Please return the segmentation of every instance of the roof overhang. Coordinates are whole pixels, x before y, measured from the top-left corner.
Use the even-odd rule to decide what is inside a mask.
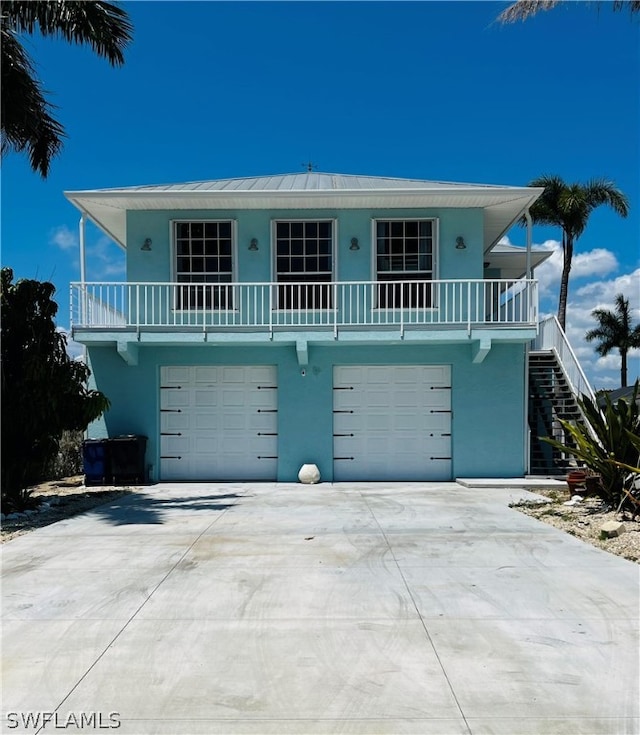
[[[527,271],[526,264],[526,249],[510,245],[506,245],[498,244],[494,249],[485,254],[484,269],[497,269],[501,271],[501,278],[517,280],[525,276]],[[536,268],[554,253],[550,250],[532,250],[530,254],[532,270]]]
[[[430,186],[423,189],[394,187],[365,190],[361,189],[248,190],[202,190],[184,189],[174,186],[163,191],[156,187],[77,191],[64,192],[67,199],[119,245],[126,247],[126,211],[154,211],[158,210],[195,211],[203,210],[328,209],[404,209],[451,208],[484,210],[484,249],[486,253],[541,194],[543,189],[528,187],[505,187],[473,185],[447,186],[439,189],[430,182]]]

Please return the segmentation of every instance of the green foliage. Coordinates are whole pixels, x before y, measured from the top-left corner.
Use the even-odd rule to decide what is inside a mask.
[[[632,316],[629,302],[622,293],[615,296],[615,307],[613,312],[603,309],[594,309],[591,314],[598,323],[598,327],[590,330],[586,333],[585,339],[590,342],[597,339],[596,353],[602,356],[607,356],[614,348],[619,351],[621,358],[621,387],[627,387],[627,354],[630,349],[640,348],[640,324],[632,326]]]
[[[562,178],[556,175],[544,175],[530,182],[529,186],[543,188],[543,192],[529,209],[533,223],[560,227],[562,234],[563,266],[560,284],[558,307],[558,320],[563,330],[565,330],[569,280],[575,243],[585,230],[591,213],[600,206],[607,206],[622,217],[628,216],[629,206],[628,198],[612,182],[605,179],[594,179],[585,184],[565,182]]]
[[[601,485],[597,492],[603,500],[612,506],[633,506],[632,500],[625,491],[625,487],[630,485],[633,478],[633,468],[638,467],[640,443],[640,410],[638,404],[640,389],[640,382],[636,381],[630,400],[620,399],[614,403],[605,395],[606,407],[601,411],[597,404],[585,396],[578,401],[589,425],[561,420],[564,428],[576,446],[564,444],[548,437],[541,438],[556,448],[581,460],[591,470],[601,476]]]
[[[2,411],[2,455],[1,476],[3,501],[15,507],[23,506],[28,496],[27,487],[42,479],[46,467],[58,453],[60,440],[65,430],[80,431],[110,407],[107,398],[100,392],[87,389],[86,384],[90,371],[84,363],[72,360],[66,352],[66,337],[56,330],[54,319],[57,312],[57,303],[52,299],[55,289],[52,283],[23,279],[13,283],[13,271],[4,267],[0,274],[2,316],[1,369]]]

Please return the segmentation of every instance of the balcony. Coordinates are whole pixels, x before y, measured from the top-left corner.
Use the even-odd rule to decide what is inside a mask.
[[[462,329],[483,328],[500,329],[536,327],[538,314],[537,281],[524,279],[501,280],[469,280],[284,283],[71,283],[71,325],[74,334],[91,330],[122,332],[262,332],[272,334],[278,331],[332,331],[335,337],[344,330],[398,330],[402,336],[406,330]]]

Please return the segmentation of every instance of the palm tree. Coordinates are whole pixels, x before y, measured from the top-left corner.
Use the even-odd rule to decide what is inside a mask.
[[[533,223],[558,226],[562,231],[563,265],[560,287],[558,310],[558,319],[563,330],[565,329],[569,278],[572,263],[574,244],[584,231],[590,215],[594,209],[602,205],[607,205],[622,217],[626,217],[629,209],[627,197],[611,182],[603,179],[592,180],[583,185],[578,183],[568,184],[558,176],[543,176],[530,182],[529,186],[545,188],[543,193],[530,209]]]
[[[517,0],[498,15],[497,20],[503,23],[511,23],[519,21],[524,21],[541,11],[545,11],[550,10],[561,4],[562,0]],[[611,3],[613,11],[618,11],[628,9],[631,14],[640,12],[640,0],[615,0]],[[598,6],[602,3],[598,2],[593,4]]]
[[[111,3],[97,0],[3,0],[0,4],[1,62],[1,155],[11,151],[27,153],[32,169],[44,178],[48,175],[51,160],[61,149],[65,135],[63,127],[52,115],[53,107],[47,100],[41,84],[35,74],[34,66],[19,38],[21,34],[31,34],[38,30],[44,36],[60,37],[69,42],[89,45],[97,55],[107,59],[112,66],[121,66],[124,62],[123,50],[132,38],[132,26],[126,12]]]
[[[604,357],[614,349],[618,349],[621,357],[621,387],[627,387],[627,354],[630,349],[640,348],[640,323],[632,327],[631,322],[631,311],[629,305],[629,300],[624,298],[623,294],[618,294],[615,298],[615,307],[613,312],[605,309],[596,309],[592,311],[592,315],[600,326],[588,331],[585,336],[586,340],[590,342],[596,339],[601,341],[596,348],[597,354]]]

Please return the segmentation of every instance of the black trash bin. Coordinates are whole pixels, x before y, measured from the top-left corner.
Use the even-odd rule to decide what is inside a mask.
[[[147,437],[139,435],[123,435],[109,440],[109,449],[112,479],[114,484],[141,483],[146,482],[146,475],[145,460]]]
[[[83,469],[85,476],[85,484],[86,486],[111,484],[111,472],[109,443],[109,439],[88,439],[83,441],[82,446]]]

